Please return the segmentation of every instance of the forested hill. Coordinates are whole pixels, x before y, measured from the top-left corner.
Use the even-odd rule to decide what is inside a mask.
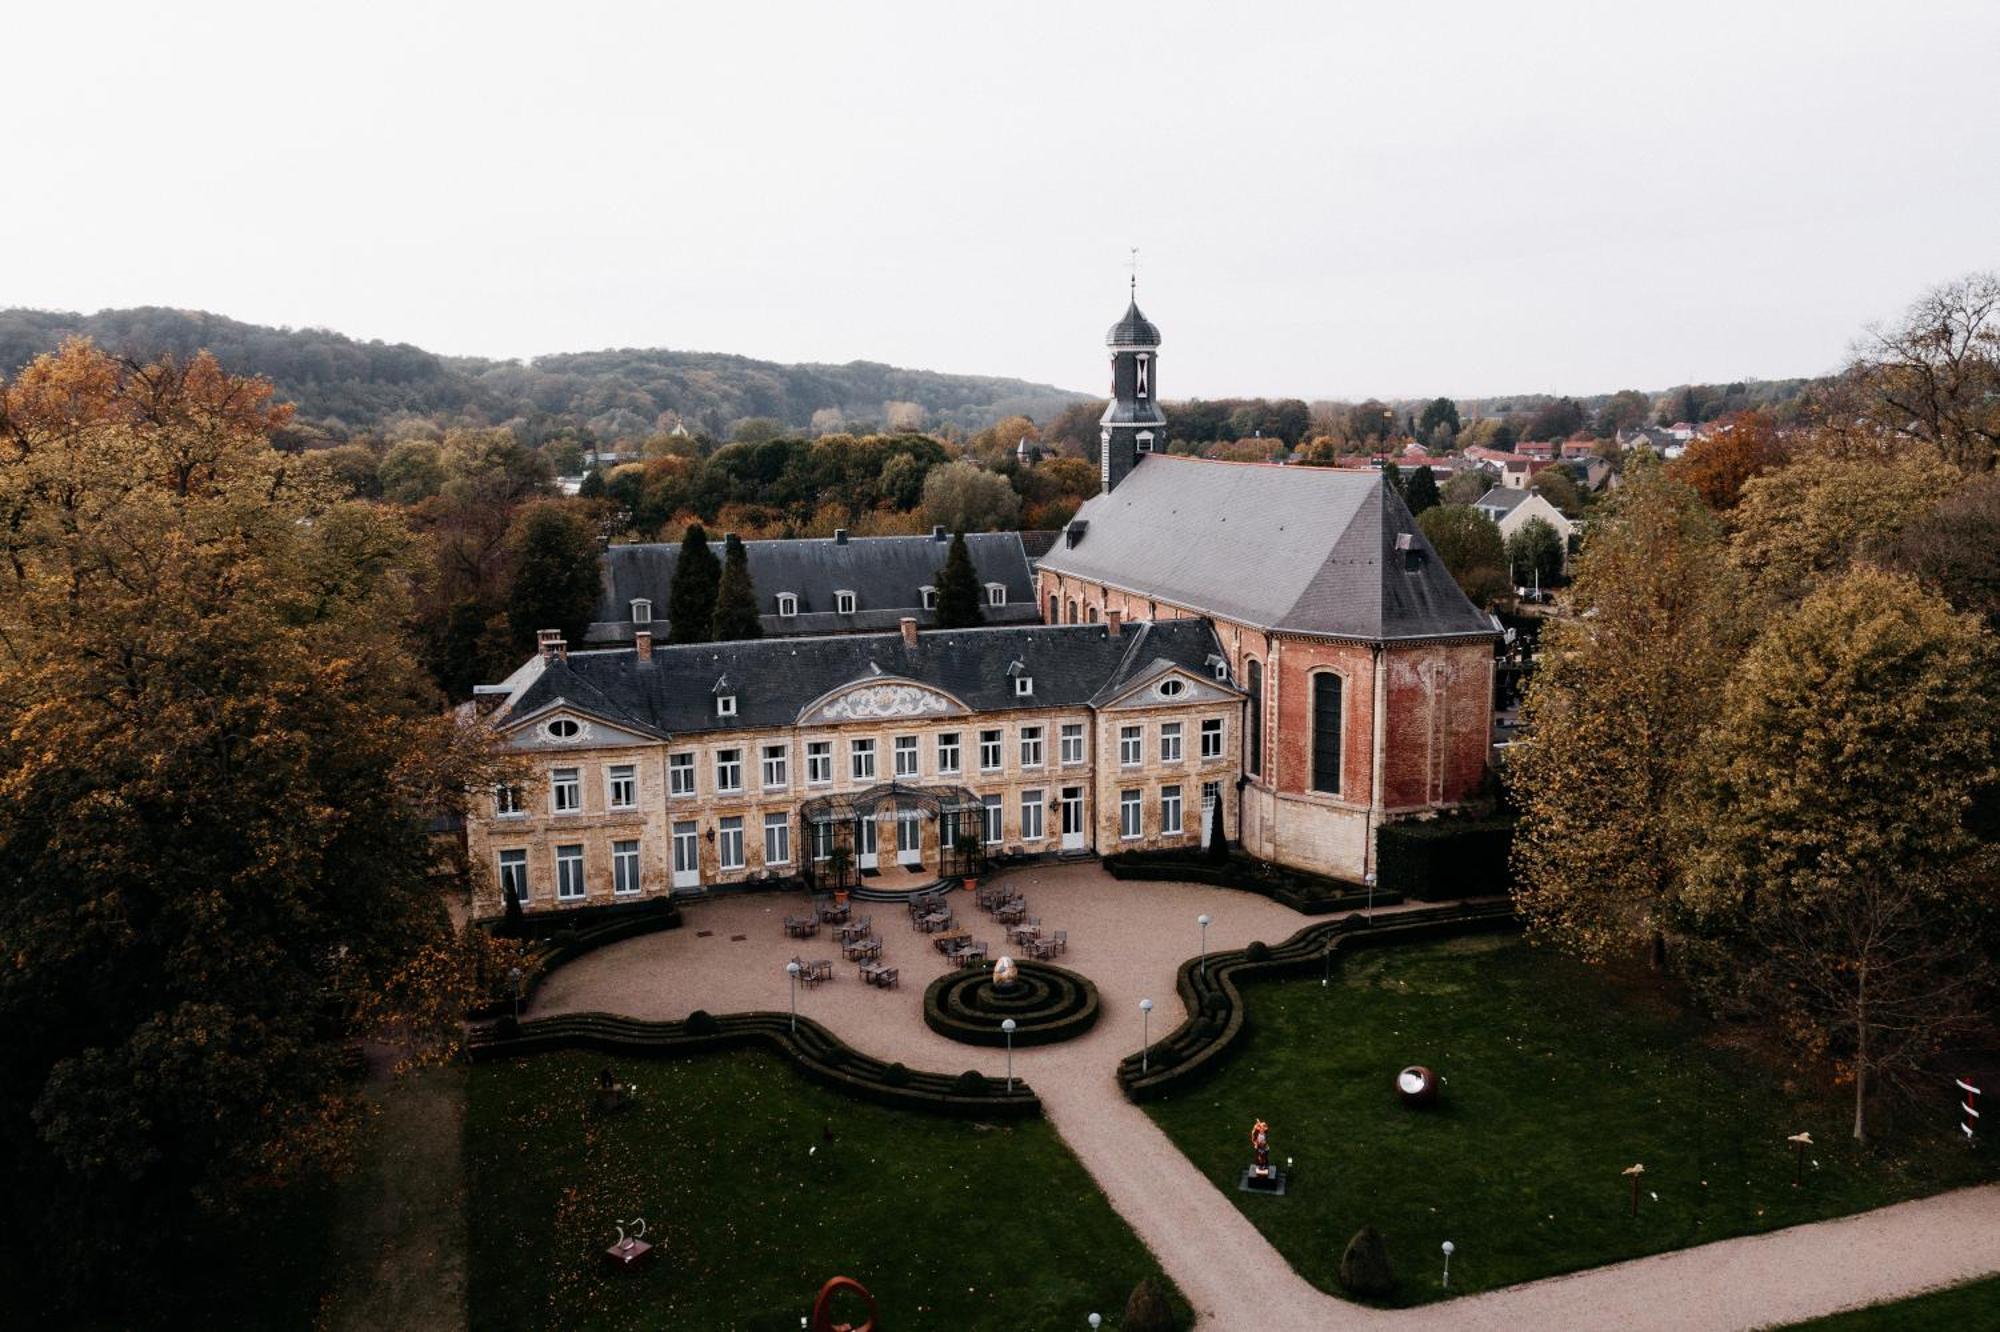
[[[405,343],[364,342],[321,329],[282,329],[250,324],[205,312],[145,307],[79,314],[18,309],[0,310],[0,377],[74,334],[88,335],[113,355],[143,360],[210,349],[231,373],[264,375],[299,409],[300,423],[336,437],[378,432],[398,417],[414,414],[448,426],[527,422],[533,434],[585,426],[601,439],[644,437],[676,422],[721,439],[744,418],[768,418],[789,429],[836,428],[864,430],[889,424],[956,425],[973,432],[1016,413],[1044,420],[1082,395],[1015,379],[908,370],[870,362],[786,365],[726,354],[643,349],[548,355],[525,363],[439,355]]]

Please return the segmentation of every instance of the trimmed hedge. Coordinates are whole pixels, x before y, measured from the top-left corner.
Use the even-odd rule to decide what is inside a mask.
[[[800,1016],[794,1025],[786,1012],[746,1012],[711,1018],[717,1028],[707,1035],[689,1031],[689,1022],[652,1022],[591,1011],[523,1021],[513,1036],[504,1035],[503,1024],[473,1030],[467,1052],[476,1063],[575,1047],[639,1057],[671,1057],[764,1044],[793,1060],[808,1079],[876,1104],[931,1113],[988,1119],[1039,1116],[1042,1103],[1022,1078],[1015,1078],[1012,1092],[982,1076],[976,1092],[967,1076],[913,1071],[856,1051],[812,1019]]]
[[[1076,972],[1037,961],[1020,961],[1015,991],[1004,996],[990,990],[991,967],[949,972],[933,981],[924,992],[923,1013],[926,1024],[940,1035],[967,1044],[1002,1047],[1008,1040],[999,1023],[1011,1016],[1017,1024],[1012,1043],[1018,1047],[1045,1045],[1079,1036],[1091,1028],[1100,1014],[1100,998],[1095,984]]]
[[[1218,1067],[1243,1032],[1247,1014],[1237,982],[1248,977],[1309,973],[1329,965],[1328,954],[1343,949],[1516,928],[1518,923],[1509,900],[1414,910],[1379,920],[1372,924],[1357,912],[1338,921],[1309,925],[1279,944],[1266,945],[1259,941],[1244,949],[1208,953],[1205,970],[1195,958],[1182,963],[1176,985],[1188,1015],[1181,1025],[1152,1043],[1141,1070],[1142,1052],[1133,1052],[1120,1062],[1116,1077],[1129,1099],[1142,1103],[1176,1089]]]
[[[1117,879],[1183,881],[1256,893],[1307,916],[1364,908],[1371,900],[1364,886],[1263,861],[1236,850],[1220,861],[1206,850],[1170,849],[1116,853],[1102,857],[1103,867]],[[1375,907],[1398,905],[1403,898],[1379,882],[1372,900]]]
[[[655,925],[650,928],[672,928],[680,922],[678,904],[668,897],[656,897],[636,902],[596,903],[582,906],[524,912],[510,931],[508,918],[481,921],[476,924],[501,936],[544,941],[567,930],[581,934],[622,921],[660,916],[671,917],[673,924]]]
[[[1476,819],[1454,818],[1384,824],[1377,831],[1377,862],[1378,886],[1414,900],[1435,901],[1509,894],[1512,887],[1510,856],[1514,822],[1510,817]]]
[[[531,932],[539,925],[546,930],[541,944],[525,959],[521,1004],[526,1005],[552,970],[607,944],[646,934],[679,927],[683,921],[677,906],[664,898],[646,902],[577,908],[561,912],[536,913],[526,917]],[[467,1013],[468,1021],[482,1021],[514,1012],[513,995],[504,994],[473,1006]],[[593,914],[582,923],[569,919],[587,912]],[[494,922],[480,922],[475,928],[494,928]]]

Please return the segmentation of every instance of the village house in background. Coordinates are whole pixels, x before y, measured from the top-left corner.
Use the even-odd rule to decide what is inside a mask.
[[[1493,488],[1475,502],[1474,508],[1498,526],[1504,539],[1511,539],[1530,521],[1538,519],[1552,527],[1563,542],[1565,570],[1568,565],[1568,553],[1579,528],[1539,491],[1502,487]]]

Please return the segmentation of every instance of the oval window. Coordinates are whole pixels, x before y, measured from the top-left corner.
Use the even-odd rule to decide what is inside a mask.
[[[1170,698],[1181,696],[1185,691],[1185,682],[1177,678],[1162,681],[1157,690],[1159,697]]]
[[[576,720],[568,718],[558,718],[548,723],[545,729],[547,735],[555,739],[573,739],[581,733],[581,726]]]

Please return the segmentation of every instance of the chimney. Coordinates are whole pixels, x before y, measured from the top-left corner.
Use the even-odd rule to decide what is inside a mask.
[[[1122,610],[1113,608],[1105,608],[1104,617],[1108,637],[1116,638],[1121,636],[1123,616]]]
[[[844,528],[836,528],[834,532],[833,538],[836,545],[845,545],[848,541],[848,529]]]
[[[909,648],[916,648],[918,641],[918,622],[916,618],[911,616],[905,616],[900,618],[900,626],[904,645]]]
[[[649,662],[652,658],[653,634],[648,630],[637,630],[634,636],[634,642],[637,662]]]
[[[566,661],[567,654],[566,645],[560,629],[543,629],[538,632],[538,651],[545,662]]]
[[[932,530],[932,541],[941,543],[947,541],[946,530],[943,525],[935,525]]]

